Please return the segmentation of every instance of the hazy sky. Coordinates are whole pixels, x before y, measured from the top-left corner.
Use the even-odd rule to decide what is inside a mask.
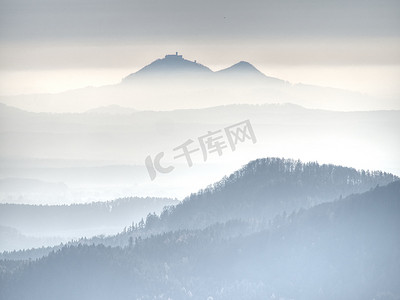
[[[3,40],[25,41],[29,40],[52,41],[103,38],[119,41],[127,39],[190,38],[210,38],[251,37],[263,39],[273,37],[359,37],[398,36],[400,23],[399,16],[400,5],[398,0],[359,0],[355,1],[341,0],[319,1],[313,0],[245,1],[219,0],[188,1],[142,0],[92,0],[88,1],[68,0],[2,0],[1,18],[2,24],[1,36]]]
[[[400,66],[400,1],[346,1],[342,0],[324,1],[307,0],[251,1],[162,1],[92,0],[88,1],[64,0],[0,0],[0,94],[9,94],[39,92],[54,92],[72,88],[118,82],[121,78],[167,53],[178,51],[188,58],[197,60],[215,70],[232,65],[240,60],[248,60],[266,74],[295,82],[305,82],[395,96],[399,95]]]

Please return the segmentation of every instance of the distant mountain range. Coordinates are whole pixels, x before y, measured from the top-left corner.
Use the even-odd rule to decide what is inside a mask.
[[[289,84],[282,80],[266,76],[250,63],[243,61],[238,62],[230,67],[214,72],[209,68],[194,61],[184,59],[183,56],[177,53],[174,55],[166,55],[163,59],[159,59],[144,67],[138,71],[129,75],[123,79],[122,83],[132,83],[136,80],[150,79],[151,80],[164,80],[167,82],[173,79],[178,80],[182,80],[186,83],[188,79],[195,80],[208,80],[213,81],[213,84],[222,84],[224,80],[232,81],[233,80],[240,80],[244,84],[266,83],[267,84]]]
[[[288,102],[312,108],[343,110],[400,109],[400,107],[383,99],[375,99],[357,92],[302,84],[292,84],[286,81],[265,75],[248,62],[241,61],[225,69],[214,72],[209,68],[195,61],[190,61],[177,54],[158,59],[134,73],[127,75],[119,84],[73,90],[62,93],[12,96],[0,96],[0,102],[23,109],[36,112],[82,112],[101,107],[108,107],[114,105],[122,106],[140,110],[168,110],[184,108],[203,108],[209,106],[235,104],[283,103]]]

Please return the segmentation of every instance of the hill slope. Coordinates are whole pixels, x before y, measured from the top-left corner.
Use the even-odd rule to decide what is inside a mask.
[[[317,163],[305,163],[288,159],[274,158],[266,158],[252,161],[236,172],[203,190],[184,199],[182,203],[163,212],[159,218],[151,217],[148,226],[150,230],[168,230],[204,228],[218,222],[225,222],[233,219],[250,220],[268,220],[279,214],[285,212],[289,214],[302,208],[308,208],[324,202],[330,202],[353,193],[364,192],[378,185],[385,185],[399,179],[391,174],[380,172],[358,171],[352,168],[332,165],[321,165]]]

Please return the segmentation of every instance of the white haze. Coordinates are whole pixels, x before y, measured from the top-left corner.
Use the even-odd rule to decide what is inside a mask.
[[[399,128],[399,111],[357,112],[334,112],[306,109],[292,105],[234,105],[198,110],[179,110],[167,112],[133,112],[127,108],[127,114],[107,114],[107,108],[80,114],[61,114],[29,113],[2,106],[1,159],[0,178],[28,178],[50,183],[63,183],[65,188],[46,195],[27,193],[2,193],[2,202],[27,203],[50,203],[54,204],[106,200],[126,196],[145,196],[176,197],[180,199],[236,170],[249,161],[261,157],[287,157],[323,163],[333,163],[363,169],[380,170],[400,174],[398,153],[400,149],[398,136],[394,128]],[[205,163],[200,152],[193,156],[194,166],[189,168],[184,159],[174,160],[172,149],[190,139],[194,140],[210,131],[220,130],[247,119],[251,121],[257,140],[256,144],[246,141],[234,152],[227,150],[220,156],[211,154]],[[152,182],[144,165],[145,158],[149,155],[153,157],[160,152],[165,152],[164,164],[173,164],[176,168],[172,173],[158,175]],[[359,155],[367,151],[368,155]]]

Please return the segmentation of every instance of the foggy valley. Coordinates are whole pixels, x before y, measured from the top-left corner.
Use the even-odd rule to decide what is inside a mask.
[[[400,2],[393,0],[367,1],[261,0],[165,1],[117,0],[78,1],[62,0],[0,0],[0,300],[374,300],[400,300]]]

